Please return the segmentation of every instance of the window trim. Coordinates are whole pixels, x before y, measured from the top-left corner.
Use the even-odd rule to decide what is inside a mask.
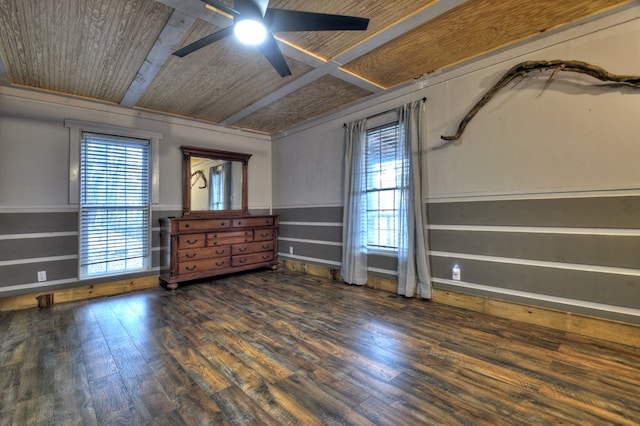
[[[151,205],[159,203],[159,148],[160,140],[164,138],[162,133],[143,130],[75,120],[69,119],[64,119],[64,126],[70,129],[69,148],[69,204],[75,205],[79,206],[80,196],[80,145],[82,132],[109,134],[116,136],[136,138],[139,139],[149,139],[151,147],[150,157],[151,193]]]
[[[65,119],[64,126],[69,129],[69,204],[77,206],[78,212],[80,212],[80,165],[82,132],[112,135],[125,138],[142,139],[148,140],[150,145],[150,205],[149,216],[153,214],[153,205],[159,203],[159,148],[160,140],[164,138],[162,133],[96,123]],[[78,261],[78,276],[80,280],[110,277],[124,276],[153,270],[152,261],[152,226],[150,217],[148,236],[148,247],[146,267],[138,271],[128,271],[120,273],[83,278],[80,263]],[[80,218],[78,218],[78,227],[80,227]],[[80,250],[78,246],[78,257]]]

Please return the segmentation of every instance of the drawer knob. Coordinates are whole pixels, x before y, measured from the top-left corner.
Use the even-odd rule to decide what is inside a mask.
[[[191,259],[196,257],[197,255],[197,253],[188,253],[187,255],[186,253],[186,258]]]
[[[215,252],[217,255],[221,255],[225,253],[225,250],[224,249],[220,251],[215,250],[217,251]]]
[[[238,221],[237,223],[238,225],[242,225],[242,221]]]
[[[261,246],[263,250],[264,248],[265,250],[271,248],[269,245],[263,245]]]
[[[195,265],[191,267],[188,266],[184,268],[188,271],[191,271],[195,270],[197,266]]]
[[[216,262],[216,266],[222,266],[226,263],[223,261],[221,262]]]
[[[190,228],[190,224],[188,223],[186,223],[185,226],[185,228]]]
[[[196,240],[187,240],[187,243],[190,244],[194,244],[198,242],[198,239],[194,239]]]
[[[242,247],[237,249],[239,250],[238,251],[240,252],[244,252],[248,249],[246,247]]]
[[[221,222],[220,226],[225,226],[225,222]]]
[[[244,259],[239,259],[239,263],[243,264],[247,262],[247,259],[242,258]]]
[[[263,254],[262,259],[266,260],[269,259],[270,256],[268,255],[264,255]]]
[[[261,237],[266,237],[270,234],[268,233],[261,233],[261,235],[260,233]]]

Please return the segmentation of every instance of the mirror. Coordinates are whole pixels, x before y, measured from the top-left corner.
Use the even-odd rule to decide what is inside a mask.
[[[183,160],[183,216],[197,215],[204,216],[210,216],[248,213],[247,198],[247,175],[248,161],[252,154],[238,153],[182,146]]]

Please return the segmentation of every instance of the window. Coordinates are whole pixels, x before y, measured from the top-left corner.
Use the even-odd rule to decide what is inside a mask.
[[[229,161],[225,161],[221,164],[210,168],[210,186],[211,190],[210,197],[211,202],[209,206],[211,210],[227,210],[231,209],[230,205],[231,193],[231,164]]]
[[[87,132],[82,132],[80,148],[80,277],[84,278],[125,273],[147,269],[149,265],[150,202],[150,140],[134,139]]]
[[[402,163],[398,143],[398,137],[399,127],[397,122],[389,125],[374,128],[367,131],[366,170],[366,183],[367,247],[374,249],[391,250],[398,250],[398,213],[400,205],[400,196],[402,173]]]

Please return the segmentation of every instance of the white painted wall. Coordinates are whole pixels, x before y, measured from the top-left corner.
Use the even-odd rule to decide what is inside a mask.
[[[589,77],[561,71],[552,83],[546,84],[549,73],[526,79],[501,91],[473,120],[458,143],[443,150],[429,152],[427,165],[430,197],[434,199],[465,196],[524,194],[577,191],[631,189],[640,188],[640,89],[602,87],[602,83]],[[412,86],[370,100],[274,139],[274,206],[286,207],[342,204],[343,123],[390,109],[422,97],[428,97],[427,125],[429,147],[441,144],[440,135],[454,133],[460,120],[473,105],[508,69],[522,61],[561,59],[580,60],[601,66],[613,73],[640,75],[640,6],[529,42],[434,76]]]
[[[70,119],[162,133],[164,138],[160,141],[159,170],[160,193],[159,204],[155,208],[161,210],[180,210],[182,206],[182,160],[179,146],[184,145],[248,153],[252,154],[249,164],[248,177],[249,209],[268,209],[271,204],[271,143],[268,137],[152,113],[130,110],[114,106],[9,88],[0,88],[0,211],[45,211],[69,208],[69,165],[69,129],[64,126],[64,119]]]

